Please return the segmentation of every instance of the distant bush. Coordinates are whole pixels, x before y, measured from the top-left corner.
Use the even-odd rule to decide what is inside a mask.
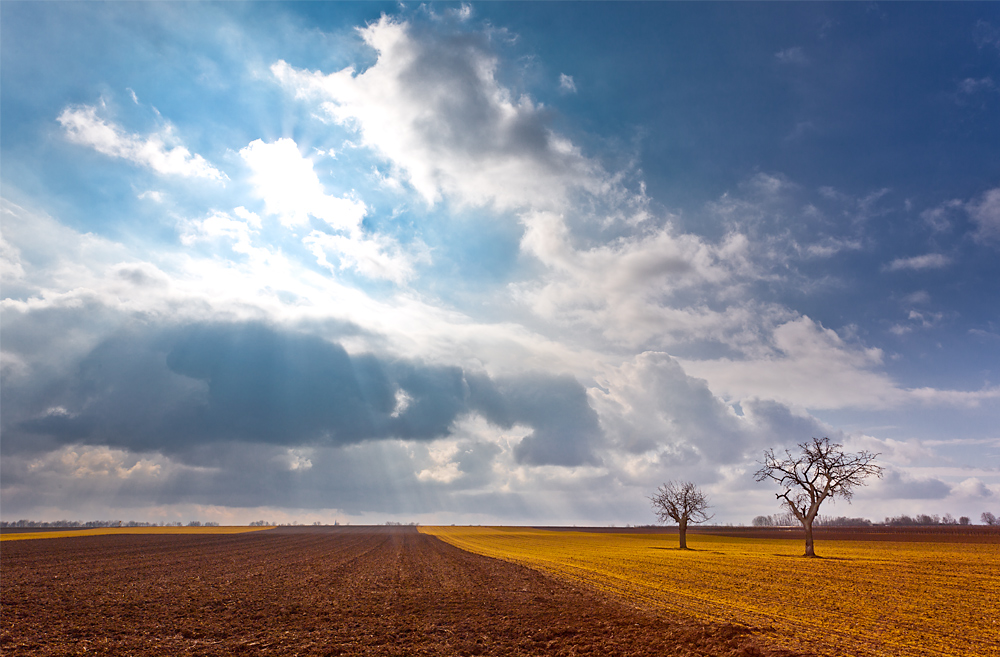
[[[798,526],[800,524],[796,517],[790,512],[780,513],[770,515],[763,515],[757,516],[752,520],[752,525],[756,527],[769,527]]]
[[[838,527],[869,527],[873,525],[872,521],[865,518],[858,517],[854,518],[841,516],[839,517],[820,516],[816,520],[815,524],[819,526]]]

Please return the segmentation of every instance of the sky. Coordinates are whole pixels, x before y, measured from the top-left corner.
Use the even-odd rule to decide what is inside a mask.
[[[651,524],[650,496],[663,481],[693,481],[707,493],[717,523],[749,524],[756,515],[779,513],[775,485],[753,480],[763,454],[825,435],[849,452],[876,451],[885,475],[821,513],[872,518],[921,513],[972,517],[1000,507],[1000,6],[994,3],[241,3],[1,3],[0,8],[0,352],[0,515],[5,520],[110,519],[174,521],[572,525]]]

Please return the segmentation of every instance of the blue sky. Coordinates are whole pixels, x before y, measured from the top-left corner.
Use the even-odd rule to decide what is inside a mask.
[[[752,478],[762,452],[824,434],[852,449],[879,451],[887,476],[826,513],[875,518],[907,512],[977,516],[1000,503],[1000,10],[992,3],[507,3],[410,5],[367,3],[6,3],[0,7],[0,155],[2,167],[2,513],[4,520],[109,517],[149,520],[420,522],[595,524],[650,523],[647,495],[668,479],[692,479],[707,490],[720,521],[738,523],[777,510],[772,491]]]

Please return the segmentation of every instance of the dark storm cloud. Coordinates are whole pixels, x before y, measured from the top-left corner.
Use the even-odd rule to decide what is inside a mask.
[[[584,388],[573,378],[538,374],[498,379],[449,367],[381,357],[372,354],[350,355],[338,344],[310,335],[280,330],[258,323],[224,324],[193,324],[146,333],[122,333],[92,349],[73,369],[36,388],[31,400],[23,400],[13,417],[5,417],[5,446],[16,451],[48,450],[58,445],[81,443],[172,455],[190,463],[201,463],[198,447],[218,443],[255,443],[286,447],[347,445],[388,438],[431,440],[451,435],[456,418],[475,411],[497,426],[528,425],[533,431],[516,447],[515,457],[523,464],[577,465],[597,462],[591,451],[600,437],[596,413],[590,408]],[[489,450],[466,454],[466,468],[480,470]]]
[[[515,447],[514,456],[519,463],[531,465],[558,465],[571,466],[600,463],[592,451],[601,436],[597,414],[590,406],[584,389],[573,377],[536,374],[490,380],[486,376],[468,377],[471,405],[493,424],[509,429],[516,424],[530,425],[534,430]]]

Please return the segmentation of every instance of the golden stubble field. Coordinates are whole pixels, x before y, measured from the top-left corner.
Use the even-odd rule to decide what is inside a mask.
[[[677,550],[677,535],[573,532],[522,528],[424,527],[420,530],[470,552],[512,561],[627,598],[640,606],[684,612],[706,620],[735,622],[757,628],[771,642],[824,655],[896,656],[939,655],[981,657],[1000,655],[1000,543],[858,541],[832,540],[816,542],[820,559],[802,559],[803,541],[688,534],[690,551]]]

